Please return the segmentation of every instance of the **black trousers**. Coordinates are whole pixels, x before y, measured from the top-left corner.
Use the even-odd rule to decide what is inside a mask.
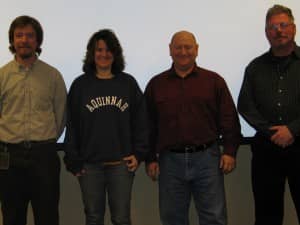
[[[283,149],[273,144],[262,137],[255,137],[252,147],[252,151],[253,155],[252,160],[252,183],[255,205],[255,225],[282,225],[284,213],[284,195],[286,180],[288,183],[297,214],[299,223],[300,225],[300,145],[297,143],[287,148]]]
[[[30,201],[33,211],[35,225],[59,225],[59,219],[58,207],[59,199],[59,185],[60,161],[55,148],[55,143],[49,143],[25,148],[15,145],[8,145],[8,151],[10,152],[11,162],[10,168],[7,170],[0,170],[0,197],[3,220],[3,225],[26,225],[28,205]]]

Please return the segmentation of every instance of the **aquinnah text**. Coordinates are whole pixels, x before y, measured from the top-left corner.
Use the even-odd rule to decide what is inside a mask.
[[[129,104],[123,100],[123,99],[116,96],[105,96],[101,97],[97,97],[91,100],[89,104],[86,104],[86,106],[90,112],[92,112],[96,109],[105,106],[114,106],[118,108],[123,112],[128,108]]]

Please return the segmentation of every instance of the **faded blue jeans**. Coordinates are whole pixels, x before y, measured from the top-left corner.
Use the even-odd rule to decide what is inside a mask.
[[[225,201],[224,180],[222,171],[219,168],[219,164],[221,153],[216,143],[209,148],[203,151],[191,153],[175,153],[166,151],[161,154],[159,160],[160,169],[159,182],[159,201],[161,221],[163,225],[188,225],[189,223],[188,217],[191,198],[193,197],[199,220],[199,224],[204,225],[223,225],[227,224],[226,205]]]
[[[86,225],[104,225],[104,219],[106,203],[106,195],[108,198],[108,203],[110,211],[112,224],[117,225],[131,225],[130,212],[131,194],[134,177],[134,172],[129,172],[124,162],[119,165],[108,166],[89,164],[84,166],[86,173],[78,178],[81,189],[86,219]]]

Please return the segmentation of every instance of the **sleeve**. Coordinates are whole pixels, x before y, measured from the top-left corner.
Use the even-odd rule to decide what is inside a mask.
[[[143,161],[145,158],[147,154],[149,148],[148,143],[148,133],[149,131],[148,126],[147,115],[146,104],[145,99],[142,92],[137,83],[134,79],[133,82],[133,95],[132,97],[134,101],[133,102],[133,106],[131,110],[131,117],[132,137],[132,141],[134,150],[134,154],[139,162]]]
[[[241,132],[241,128],[237,111],[233,100],[225,81],[221,78],[219,86],[218,99],[219,110],[218,108],[220,136],[222,137],[224,149],[224,153],[235,157],[242,137]]]
[[[293,121],[288,124],[287,125],[288,128],[291,132],[294,137],[299,137],[300,135],[300,118],[298,119],[297,119]]]
[[[66,103],[67,93],[65,84],[61,74],[57,71],[57,74],[55,82],[55,91],[53,100],[54,110],[55,119],[56,123],[57,135],[57,139],[60,137],[64,129],[66,121]]]
[[[272,125],[268,120],[263,117],[257,109],[257,105],[255,101],[254,92],[253,94],[254,88],[254,83],[252,79],[251,81],[251,73],[249,67],[247,67],[245,71],[244,79],[242,84],[241,89],[239,94],[237,107],[239,112],[242,116],[256,131],[260,133],[264,136],[268,138],[270,138],[272,133],[269,129]]]
[[[70,89],[67,99],[67,115],[66,132],[64,142],[64,149],[65,153],[64,160],[67,170],[74,174],[81,171],[83,164],[83,160],[80,156],[80,137],[79,133],[80,129],[80,125],[79,100],[80,102],[79,95],[79,91],[77,87],[73,83]]]
[[[152,162],[157,161],[157,150],[156,152],[157,137],[158,133],[157,132],[157,122],[156,109],[153,98],[152,91],[153,82],[150,81],[147,86],[145,90],[145,96],[147,108],[148,115],[149,133],[149,151],[146,157],[145,162],[148,163]]]

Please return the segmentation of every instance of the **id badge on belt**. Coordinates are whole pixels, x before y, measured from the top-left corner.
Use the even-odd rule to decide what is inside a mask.
[[[10,156],[7,146],[4,144],[0,144],[0,170],[7,170],[9,167],[9,160]]]

